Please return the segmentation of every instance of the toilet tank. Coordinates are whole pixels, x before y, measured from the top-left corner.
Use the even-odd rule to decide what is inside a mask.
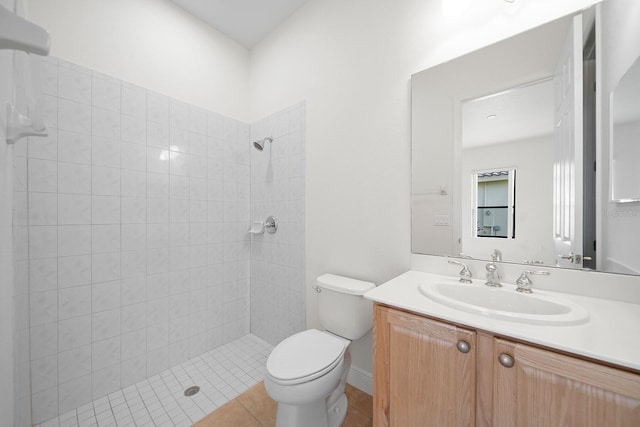
[[[356,340],[364,336],[373,327],[373,312],[372,301],[363,298],[364,293],[376,287],[373,283],[331,274],[324,274],[317,278],[319,320],[324,329],[339,336],[352,340]]]

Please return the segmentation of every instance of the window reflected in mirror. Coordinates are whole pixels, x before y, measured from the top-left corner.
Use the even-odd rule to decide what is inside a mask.
[[[474,175],[475,201],[475,236],[483,238],[515,238],[515,169],[479,172]]]

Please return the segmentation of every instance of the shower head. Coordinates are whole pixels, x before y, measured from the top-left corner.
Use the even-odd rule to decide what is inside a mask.
[[[263,151],[264,147],[266,143],[270,143],[274,140],[273,139],[272,137],[266,137],[266,138],[256,141],[253,142],[253,146],[259,151]]]

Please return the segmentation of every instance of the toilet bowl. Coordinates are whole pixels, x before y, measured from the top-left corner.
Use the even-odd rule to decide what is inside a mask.
[[[312,329],[297,333],[287,338],[275,347],[267,361],[265,381],[265,388],[270,397],[278,402],[276,427],[339,427],[346,416],[348,403],[345,393],[346,381],[351,363],[349,348],[351,341],[363,337],[372,327],[372,304],[361,296],[376,285],[371,283],[334,275],[326,274],[318,278],[317,285],[320,320],[324,327],[330,326],[327,331]]]

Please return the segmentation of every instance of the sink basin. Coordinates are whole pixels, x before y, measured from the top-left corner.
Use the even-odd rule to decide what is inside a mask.
[[[429,281],[419,284],[419,290],[423,295],[435,301],[456,309],[500,319],[533,324],[566,325],[574,325],[586,322],[589,317],[587,311],[579,305],[561,298],[538,292],[531,294],[517,293],[513,287],[491,288],[480,283],[470,284],[463,284],[456,281]]]

